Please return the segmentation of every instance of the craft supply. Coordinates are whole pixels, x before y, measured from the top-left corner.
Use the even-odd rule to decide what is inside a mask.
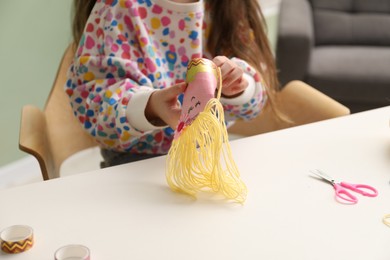
[[[389,228],[390,226],[390,214],[388,214],[384,216],[382,220],[384,224],[388,226]]]
[[[87,247],[82,245],[73,244],[71,245],[67,245],[60,248],[55,252],[55,260],[90,260],[90,251]]]
[[[231,153],[225,121],[223,107],[219,100],[221,95],[222,82],[220,69],[211,61],[207,59],[194,59],[188,64],[186,81],[188,84],[184,94],[181,116],[176,130],[174,139],[167,158],[167,172],[166,170],[167,181],[172,190],[189,194],[195,197],[198,192],[212,192],[221,194],[226,198],[242,203],[246,200],[247,188],[240,178],[239,171],[234,161]]]
[[[364,184],[353,184],[345,182],[338,182],[336,181],[331,177],[322,171],[317,169],[312,171],[311,172],[332,184],[335,190],[335,195],[336,199],[340,202],[352,204],[356,204],[359,200],[355,196],[348,191],[349,190],[350,190],[368,197],[376,197],[378,194],[377,190],[371,186]]]
[[[28,250],[32,247],[34,243],[33,230],[31,227],[24,225],[15,225],[6,228],[0,232],[0,236],[1,244],[1,248],[5,253],[14,254],[24,252]]]

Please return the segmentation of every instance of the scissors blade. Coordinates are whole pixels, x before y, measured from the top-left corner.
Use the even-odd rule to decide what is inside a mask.
[[[316,175],[329,182],[333,184],[335,181],[334,179],[322,171],[317,169],[313,170],[310,171],[310,172]]]

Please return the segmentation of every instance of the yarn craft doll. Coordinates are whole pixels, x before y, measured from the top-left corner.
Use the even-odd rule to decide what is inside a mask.
[[[187,75],[186,77],[187,87],[184,93],[182,111],[172,144],[167,157],[167,168],[166,175],[167,181],[171,189],[175,191],[185,193],[195,197],[198,192],[212,192],[223,195],[226,198],[242,203],[246,200],[247,188],[240,178],[238,169],[232,157],[224,117],[224,112],[223,107],[219,100],[221,93],[222,82],[220,69],[210,60],[198,58],[190,61],[187,68]]]

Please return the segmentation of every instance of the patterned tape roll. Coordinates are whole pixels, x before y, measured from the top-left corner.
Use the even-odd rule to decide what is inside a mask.
[[[390,214],[388,214],[384,216],[382,220],[384,224],[390,227]]]
[[[14,254],[23,252],[29,250],[33,246],[34,242],[33,234],[33,230],[31,227],[23,225],[15,225],[4,229],[0,234],[1,246],[2,251],[6,253]]]
[[[67,245],[60,248],[55,252],[55,260],[78,259],[79,260],[90,260],[90,250],[86,247],[82,245],[78,245],[74,244],[75,245]]]

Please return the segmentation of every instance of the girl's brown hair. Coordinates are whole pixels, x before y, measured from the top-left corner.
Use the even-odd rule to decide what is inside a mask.
[[[205,0],[210,11],[211,27],[209,35],[207,45],[208,49],[213,56],[221,55],[237,57],[247,61],[261,73],[268,87],[267,91],[272,108],[274,96],[279,87],[276,70],[275,61],[271,50],[266,32],[266,25],[258,0]],[[76,46],[81,38],[86,23],[96,0],[74,0],[73,9],[73,35]]]
[[[279,85],[276,73],[276,67],[274,58],[271,50],[266,32],[266,24],[259,5],[258,0],[207,0],[210,9],[211,29],[209,33],[213,37],[208,37],[207,47],[213,56],[221,55],[238,57],[248,62],[260,72],[269,87],[268,94],[272,96],[273,92],[278,89]]]
[[[89,16],[96,2],[96,0],[75,0],[73,1],[73,5],[72,16],[73,16],[72,23],[72,29],[73,39],[76,46],[77,46],[82,36],[83,32]]]

